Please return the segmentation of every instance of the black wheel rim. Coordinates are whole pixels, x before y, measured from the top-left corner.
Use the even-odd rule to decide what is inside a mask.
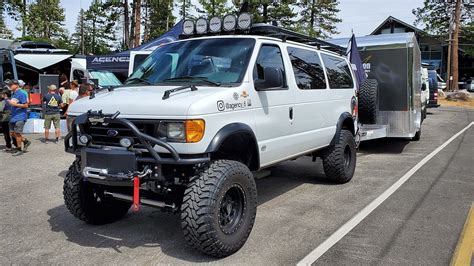
[[[240,185],[235,184],[229,188],[222,199],[220,203],[219,218],[219,224],[222,231],[226,234],[231,234],[235,232],[239,228],[244,215],[245,204],[246,204],[244,192]]]
[[[349,168],[351,164],[352,155],[351,152],[351,147],[350,149],[349,145],[346,145],[345,149],[344,150],[344,165],[346,169],[350,169]]]

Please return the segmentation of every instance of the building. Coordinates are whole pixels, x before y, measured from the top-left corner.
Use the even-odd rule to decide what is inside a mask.
[[[441,39],[435,36],[433,36],[409,24],[394,17],[390,16],[382,22],[370,35],[388,34],[406,32],[414,32],[420,47],[421,52],[422,62],[429,64],[431,68],[436,69],[443,78],[446,78],[448,50],[448,44],[447,40]],[[459,53],[459,74],[460,80],[463,76],[474,77],[474,58],[468,55],[462,50],[462,46],[460,46]]]

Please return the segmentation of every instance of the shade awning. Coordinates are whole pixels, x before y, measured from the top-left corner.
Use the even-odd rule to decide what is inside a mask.
[[[36,69],[40,70],[65,60],[73,56],[72,54],[18,54],[14,56],[15,60],[19,61],[22,63],[32,67]]]

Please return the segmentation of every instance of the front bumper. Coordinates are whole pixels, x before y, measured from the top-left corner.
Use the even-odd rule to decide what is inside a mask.
[[[71,131],[66,135],[64,143],[66,152],[75,154],[81,157],[82,167],[82,174],[92,182],[107,185],[131,185],[133,177],[144,173],[145,168],[148,172],[151,168],[155,177],[162,177],[161,168],[162,165],[193,165],[210,162],[210,154],[186,155],[181,155],[168,143],[139,131],[135,125],[129,120],[122,118],[118,118],[119,112],[112,114],[104,114],[101,112],[88,111],[88,112],[76,118]],[[100,123],[106,125],[112,123],[118,123],[128,128],[139,141],[141,145],[145,150],[141,149],[101,146],[95,146],[91,145],[85,146],[78,145],[78,136],[88,132],[84,132],[84,126],[89,123]],[[155,144],[167,150],[170,154],[159,154],[154,148]]]

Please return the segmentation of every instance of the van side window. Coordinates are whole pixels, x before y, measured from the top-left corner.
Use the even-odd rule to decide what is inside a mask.
[[[292,65],[294,74],[298,88],[303,90],[318,89],[326,89],[326,82],[323,69],[319,58],[317,52],[308,50],[291,47],[287,48]]]
[[[284,78],[285,78],[285,70],[283,62],[282,55],[281,51],[279,47],[275,45],[263,45],[260,49],[253,72],[253,76],[254,80],[264,79],[264,69],[267,67],[272,67],[277,68],[281,70]]]
[[[324,63],[327,72],[329,83],[330,89],[343,89],[352,88],[354,86],[349,66],[344,59],[329,55],[321,53],[322,59]]]

